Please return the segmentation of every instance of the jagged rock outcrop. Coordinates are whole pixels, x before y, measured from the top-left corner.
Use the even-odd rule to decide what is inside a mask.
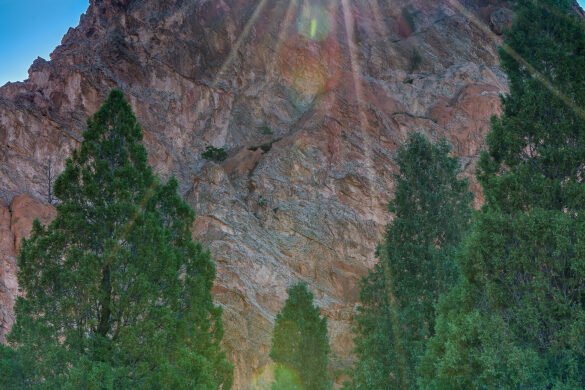
[[[111,88],[123,89],[143,126],[151,164],[162,177],[177,176],[182,193],[198,213],[193,235],[210,248],[219,271],[213,296],[224,308],[225,346],[236,369],[236,388],[243,389],[267,362],[273,317],[285,300],[287,286],[298,280],[307,281],[329,321],[329,335],[333,351],[333,369],[351,363],[351,320],[358,297],[359,280],[375,262],[374,250],[390,217],[385,207],[393,192],[394,151],[413,130],[449,140],[464,163],[467,176],[472,174],[493,114],[499,114],[499,94],[507,92],[506,79],[498,67],[496,47],[503,14],[510,16],[507,0],[392,0],[388,1],[208,0],[92,0],[78,27],[69,31],[48,62],[39,58],[29,69],[29,80],[0,87],[0,195],[8,201],[24,192],[46,200],[49,184],[48,169],[58,173],[71,150],[79,144],[86,117],[96,111]],[[14,230],[6,203],[0,207],[0,241],[3,264],[15,264]],[[10,286],[1,290],[0,309],[0,336],[10,324],[10,307],[15,291],[12,267],[1,279]],[[229,158],[220,164],[200,158],[207,145],[226,148]]]

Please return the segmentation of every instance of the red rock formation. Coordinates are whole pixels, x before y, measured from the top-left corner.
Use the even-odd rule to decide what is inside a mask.
[[[66,157],[80,142],[85,119],[98,108],[112,87],[123,89],[143,126],[151,164],[163,178],[173,174],[179,179],[181,192],[196,210],[195,236],[211,249],[219,271],[213,296],[224,308],[225,346],[236,367],[236,388],[242,389],[267,362],[273,316],[284,302],[287,287],[299,279],[308,283],[328,318],[334,369],[351,363],[351,317],[358,298],[358,281],[375,262],[374,250],[389,219],[385,206],[393,194],[394,150],[413,131],[423,132],[431,138],[446,137],[464,161],[466,174],[471,176],[492,115],[499,113],[498,94],[506,92],[506,81],[497,63],[496,47],[500,38],[490,30],[490,22],[497,33],[505,0],[286,1],[282,0],[195,1],[167,0],[92,0],[78,27],[69,31],[48,62],[39,58],[29,69],[29,80],[0,87],[0,195],[7,199],[26,192],[44,199],[47,189],[48,160],[60,171]],[[0,243],[3,264],[14,263],[14,234],[21,238],[30,222],[14,221],[17,208],[30,217],[44,211],[27,206],[22,198],[15,198],[10,218],[6,206],[0,207]],[[0,278],[11,287],[0,290],[0,336],[10,324],[10,311],[15,289],[12,269]],[[230,157],[219,165],[199,157],[207,145],[226,148]],[[247,147],[277,140],[268,151],[250,151]],[[471,19],[462,14],[466,10],[474,15]]]
[[[42,224],[47,224],[55,217],[56,211],[53,206],[27,194],[15,196],[9,208],[5,201],[0,201],[0,318],[0,342],[4,342],[4,336],[14,322],[14,314],[13,309],[14,301],[18,293],[18,286],[16,274],[17,268],[16,255],[22,239],[28,237],[34,220],[38,219]]]
[[[15,273],[16,257],[14,246],[14,235],[10,228],[10,212],[7,205],[4,203],[0,205],[0,299],[0,341],[4,341],[4,336],[14,321],[12,309],[17,288],[17,284],[14,278]]]

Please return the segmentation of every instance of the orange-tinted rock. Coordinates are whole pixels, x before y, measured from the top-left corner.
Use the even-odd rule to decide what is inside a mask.
[[[52,221],[56,215],[56,211],[54,207],[48,203],[40,200],[28,194],[24,194],[15,197],[11,203],[11,230],[15,237],[15,248],[19,248],[23,237],[27,238],[32,228],[33,222],[37,218],[42,225],[46,225]]]
[[[13,307],[15,299],[18,294],[17,271],[17,265],[16,256],[23,237],[28,237],[34,219],[38,219],[43,225],[48,223],[55,217],[56,212],[54,207],[27,194],[23,194],[14,198],[11,203],[10,208],[0,205],[0,324],[0,342],[4,342],[4,337],[14,322],[14,316]]]
[[[17,284],[15,278],[16,263],[15,242],[14,236],[10,228],[10,212],[7,206],[0,204],[0,342],[4,342],[4,337],[7,332],[13,323],[14,319],[13,312],[14,299],[17,291]]]

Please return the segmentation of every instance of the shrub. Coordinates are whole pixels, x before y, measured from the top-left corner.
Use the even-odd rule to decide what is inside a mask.
[[[201,156],[205,159],[209,160],[218,161],[218,162],[223,161],[227,158],[227,152],[223,149],[225,148],[216,148],[212,146],[208,146]]]

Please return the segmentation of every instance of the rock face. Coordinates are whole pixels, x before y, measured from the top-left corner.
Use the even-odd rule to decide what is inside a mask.
[[[492,13],[490,17],[490,26],[495,33],[499,35],[503,34],[505,30],[510,28],[512,24],[514,16],[514,12],[512,10],[505,8],[500,8]]]
[[[20,246],[22,239],[28,237],[31,230],[34,219],[38,219],[43,224],[49,223],[56,215],[56,209],[51,205],[27,194],[23,194],[13,198],[10,207],[4,200],[0,201],[0,317],[0,342],[4,342],[4,336],[14,322],[14,315],[13,308],[15,299],[18,294],[16,251]]]
[[[51,181],[48,172],[59,172],[71,150],[79,145],[86,118],[97,110],[111,88],[123,89],[144,129],[150,162],[161,177],[176,176],[186,200],[198,211],[193,235],[211,249],[219,275],[213,292],[217,303],[224,307],[225,346],[236,369],[236,389],[244,389],[267,362],[273,317],[286,299],[286,288],[295,281],[306,280],[328,319],[333,370],[351,364],[351,321],[358,294],[359,280],[376,261],[373,253],[390,218],[385,205],[392,198],[395,148],[412,132],[421,132],[432,138],[446,137],[463,160],[466,175],[471,175],[489,127],[489,116],[500,113],[499,95],[507,91],[505,77],[498,67],[496,47],[510,12],[505,0],[394,0],[382,1],[214,0],[92,0],[78,27],[69,31],[47,61],[38,58],[29,69],[29,80],[0,87],[0,196],[13,205],[0,205],[0,251],[4,269],[0,277],[0,337],[12,323],[11,308],[16,290],[14,275],[15,245],[29,227],[32,215],[49,220],[53,212],[49,206],[35,208],[31,195],[46,200]],[[226,148],[229,158],[220,164],[201,159],[201,152],[209,145]]]

